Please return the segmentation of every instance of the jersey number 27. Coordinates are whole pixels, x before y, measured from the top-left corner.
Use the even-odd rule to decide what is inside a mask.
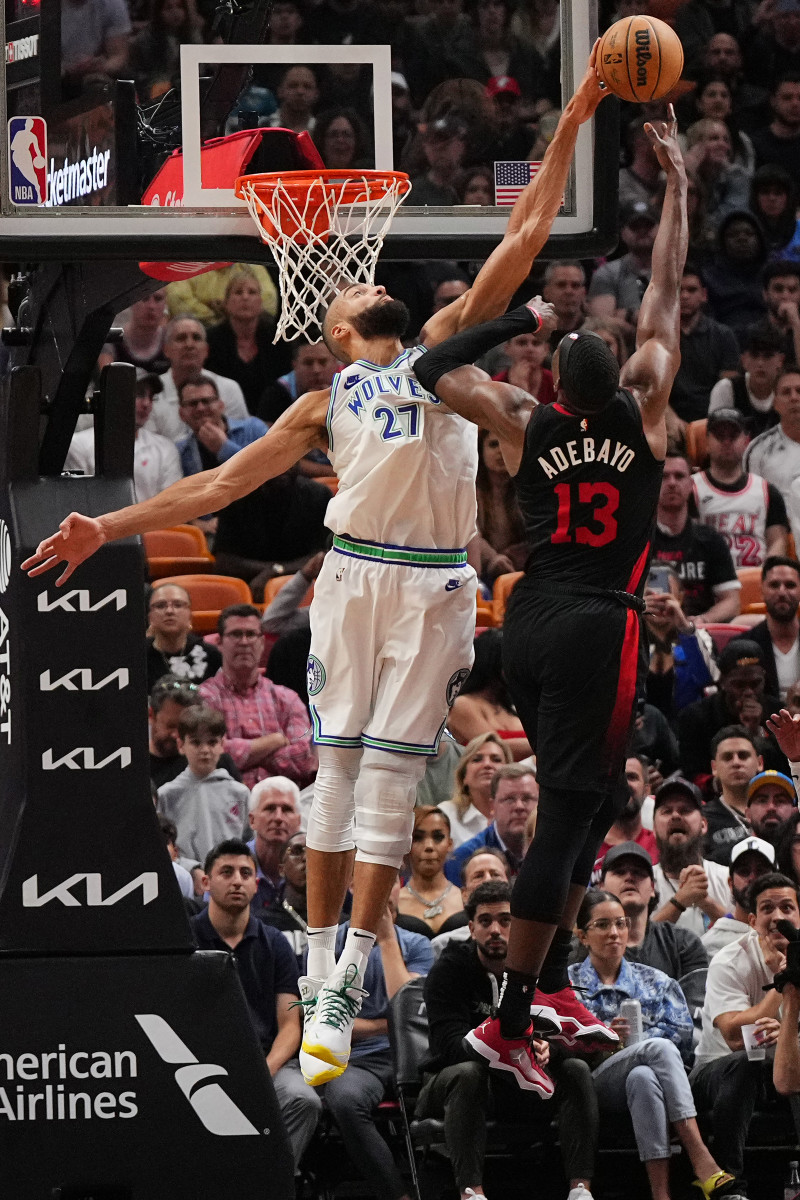
[[[575,542],[595,547],[605,546],[616,538],[618,527],[616,517],[620,498],[619,489],[607,482],[581,482],[575,486],[565,482],[555,485],[554,490],[558,505],[557,526],[550,543],[559,544]],[[571,510],[573,495],[577,490],[577,502],[581,505],[595,504],[590,517],[595,527],[580,525],[571,529]]]

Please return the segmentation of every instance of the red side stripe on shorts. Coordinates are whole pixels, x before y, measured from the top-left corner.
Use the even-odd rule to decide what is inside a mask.
[[[635,593],[638,587],[650,554],[651,545],[648,541],[640,557],[637,561],[634,567],[626,589],[630,593]]]
[[[616,772],[621,767],[621,758],[625,751],[630,730],[636,691],[640,627],[639,614],[628,608],[626,615],[626,623],[620,662],[620,672],[615,703],[605,740],[606,758],[610,768],[609,773]]]

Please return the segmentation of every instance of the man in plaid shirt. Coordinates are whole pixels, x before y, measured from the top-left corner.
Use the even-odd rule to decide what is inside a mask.
[[[227,730],[224,746],[242,773],[243,782],[251,789],[262,779],[278,775],[286,776],[302,788],[312,781],[317,767],[316,755],[312,746],[310,723],[305,706],[297,694],[290,689],[276,685],[260,673],[259,665],[263,649],[260,615],[255,606],[244,604],[227,607],[219,616],[220,645],[223,665],[216,675],[205,681],[200,690],[205,702],[223,714]]]

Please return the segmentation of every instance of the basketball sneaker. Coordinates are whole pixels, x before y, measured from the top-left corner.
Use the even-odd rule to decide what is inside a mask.
[[[555,1010],[561,1024],[561,1030],[555,1034],[553,1040],[573,1050],[577,1049],[589,1052],[609,1049],[619,1042],[618,1035],[601,1021],[585,1006],[578,999],[572,987],[567,986],[552,994],[546,994],[537,989],[534,996],[534,1004],[548,1006]]]
[[[312,1086],[319,1086],[344,1073],[349,1061],[353,1025],[367,993],[355,983],[359,971],[353,964],[343,970],[337,971],[319,987],[312,1016],[305,1025],[299,1059],[304,1080]]]
[[[499,1018],[489,1018],[477,1028],[467,1033],[463,1040],[464,1047],[471,1056],[485,1058],[493,1068],[511,1073],[521,1089],[535,1092],[543,1099],[551,1099],[555,1086],[552,1080],[536,1062],[532,1043],[533,1025],[529,1026],[523,1038],[506,1039],[501,1036]]]

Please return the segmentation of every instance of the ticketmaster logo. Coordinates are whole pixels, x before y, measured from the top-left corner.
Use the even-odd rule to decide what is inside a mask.
[[[218,1083],[202,1083],[211,1076],[227,1076],[227,1070],[218,1064],[201,1064],[165,1020],[157,1014],[137,1014],[136,1019],[163,1061],[178,1065],[175,1075],[176,1082],[204,1126],[209,1132],[218,1136],[235,1136],[258,1135],[258,1131],[225,1092]]]

